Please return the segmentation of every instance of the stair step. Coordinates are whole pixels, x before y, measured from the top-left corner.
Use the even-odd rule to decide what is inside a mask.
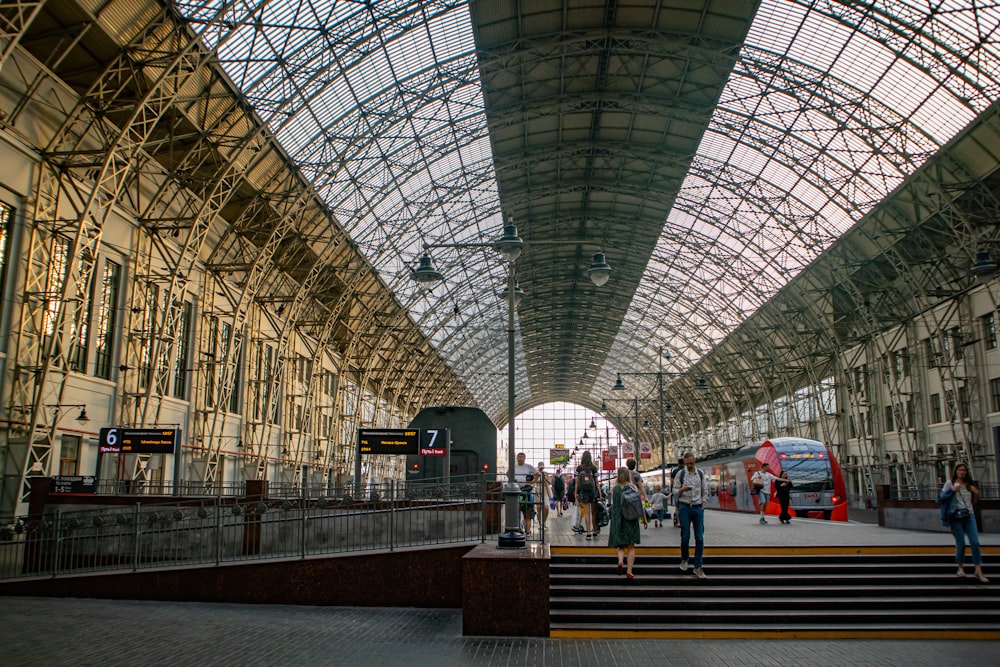
[[[598,607],[602,609],[618,607],[633,609],[650,609],[684,613],[700,609],[717,609],[719,605],[718,599],[704,599],[697,597],[677,598],[637,598],[627,594],[617,596],[601,597],[595,596],[553,599],[550,603],[551,610],[571,610]],[[961,595],[941,596],[907,597],[894,596],[888,597],[878,595],[877,591],[869,591],[867,596],[846,598],[842,597],[824,599],[824,604],[836,605],[838,609],[852,608],[903,608],[910,610],[918,606],[941,608],[953,605],[966,605],[971,609],[1000,609],[1000,595],[970,597]],[[755,609],[770,611],[774,609],[816,609],[816,599],[789,596],[769,599],[765,601],[757,599],[730,600],[725,611],[739,610],[746,614],[754,613]]]
[[[636,561],[636,580],[627,580],[615,571],[615,554],[561,554],[554,554],[550,563],[550,626],[554,636],[600,636],[611,631],[616,636],[679,636],[704,632],[719,636],[753,636],[756,632],[792,636],[802,632],[818,637],[825,633],[919,637],[923,630],[928,636],[941,637],[945,631],[1000,638],[1000,588],[980,584],[974,577],[955,578],[952,557],[947,554],[763,554],[713,555],[705,565],[710,578],[702,580],[679,570],[677,555],[641,555]]]
[[[899,597],[941,596],[935,599],[956,595],[960,591],[963,597],[995,596],[1000,594],[995,588],[981,585],[957,586],[953,582],[905,584],[895,585],[888,589],[881,581],[878,585],[845,584],[841,585],[786,587],[779,589],[763,589],[759,586],[703,586],[700,580],[696,589],[698,597],[709,598],[725,597],[742,601],[749,598],[764,599],[776,598],[793,591],[798,595],[813,599],[835,597],[851,597],[890,593]],[[619,576],[615,581],[601,587],[593,586],[590,581],[585,587],[578,582],[570,584],[554,584],[550,586],[552,601],[590,596],[604,600],[620,594],[633,598],[656,597],[672,599],[691,595],[692,586],[651,585],[646,577],[625,584]]]

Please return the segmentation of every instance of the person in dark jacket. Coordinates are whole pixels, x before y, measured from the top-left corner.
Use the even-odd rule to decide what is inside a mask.
[[[775,482],[775,487],[781,510],[779,517],[779,521],[784,524],[790,524],[791,516],[789,512],[790,496],[790,492],[793,486],[786,471],[782,471],[779,477]]]
[[[556,473],[552,478],[553,497],[558,516],[563,516],[563,505],[566,494],[566,484],[563,476],[563,472],[561,468],[557,468]]]

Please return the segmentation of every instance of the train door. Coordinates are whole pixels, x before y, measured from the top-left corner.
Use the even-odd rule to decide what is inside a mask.
[[[450,460],[450,475],[453,477],[463,477],[478,474],[478,453],[468,450],[452,450]]]

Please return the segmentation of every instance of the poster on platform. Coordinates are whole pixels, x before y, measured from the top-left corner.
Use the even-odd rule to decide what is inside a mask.
[[[602,453],[602,470],[607,471],[614,471],[616,468],[616,458],[609,450],[603,450]]]
[[[549,449],[549,463],[555,465],[565,465],[569,463],[571,454],[570,450],[563,448]]]
[[[645,442],[640,443],[640,459],[652,459],[652,447],[651,443]]]

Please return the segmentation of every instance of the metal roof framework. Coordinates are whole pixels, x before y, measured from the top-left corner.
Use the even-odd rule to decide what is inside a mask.
[[[483,243],[513,222],[528,244],[516,270],[526,297],[517,314],[517,411],[559,399],[597,409],[619,372],[652,372],[661,349],[670,353],[668,400],[694,415],[682,430],[753,409],[755,401],[823,380],[855,331],[833,325],[865,300],[866,278],[883,293],[892,276],[927,276],[927,285],[954,282],[971,262],[981,230],[954,206],[969,189],[981,210],[991,210],[995,188],[934,158],[977,120],[994,116],[1000,80],[1000,9],[987,2],[855,2],[772,0],[749,2],[570,1],[186,2],[57,0],[4,7],[2,65],[20,45],[83,97],[43,154],[54,174],[99,170],[97,194],[81,203],[77,233],[95,247],[101,241],[94,197],[102,194],[135,211],[145,229],[181,238],[180,252],[150,240],[148,265],[170,267],[159,279],[170,295],[182,289],[183,273],[202,260],[215,276],[239,337],[254,305],[265,304],[281,331],[296,330],[340,356],[358,384],[407,410],[431,402],[480,405],[499,425],[505,421],[506,312],[498,296],[507,269],[491,251],[434,250],[446,283],[428,291],[408,276],[424,244]],[[951,245],[953,275],[930,271],[916,241],[900,249],[870,230],[894,230]],[[616,273],[607,285],[595,288],[584,276],[593,246],[602,248]],[[42,405],[45,376],[36,373],[13,389],[11,405]],[[64,301],[83,289],[92,271],[85,254],[73,260]],[[140,176],[161,183],[154,203],[128,201],[129,183]],[[39,336],[19,352],[24,370],[51,362]],[[150,421],[152,387],[131,386],[138,424]],[[919,183],[943,183],[950,188],[935,206],[923,201]],[[705,375],[713,391],[699,396],[690,387]],[[155,327],[166,332],[177,323],[166,313]],[[36,105],[52,103],[27,85]]]
[[[484,242],[498,236],[502,222],[515,223],[529,246],[516,271],[526,295],[518,314],[518,409],[558,399],[594,406],[619,371],[651,370],[661,347],[672,355],[671,369],[681,372],[696,364],[994,101],[998,86],[997,8],[987,3],[721,2],[503,2],[454,2],[300,3],[233,4],[224,20],[244,25],[217,49],[223,67],[444,359],[488,413],[502,423],[506,392],[492,371],[504,365],[504,303],[496,298],[506,269],[490,252],[436,251],[434,259],[449,279],[430,292],[409,281],[408,270],[424,243]],[[588,257],[583,243],[601,245],[616,273],[608,285],[597,289],[582,277]],[[212,5],[181,3],[177,8],[195,24]],[[530,244],[554,240],[580,240],[580,248]],[[199,26],[210,46],[219,20]]]

